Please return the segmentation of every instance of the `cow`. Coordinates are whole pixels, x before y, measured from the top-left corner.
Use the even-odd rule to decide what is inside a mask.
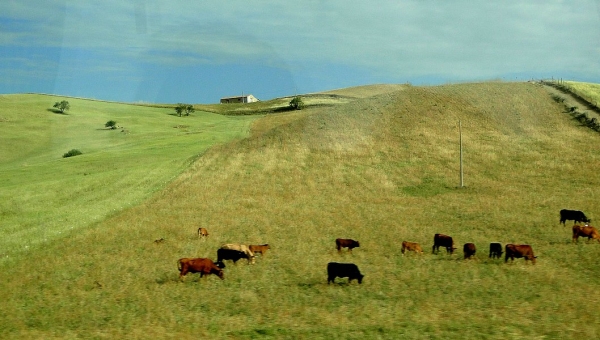
[[[421,247],[418,243],[413,242],[403,241],[401,251],[404,256],[406,250],[407,251],[414,251],[414,252],[422,254],[423,252],[422,248]]]
[[[228,249],[241,251],[247,255],[248,263],[252,263],[251,264],[255,263],[255,256],[253,252],[251,251],[247,245],[239,244],[223,244],[220,249]]]
[[[535,265],[537,256],[535,256],[531,246],[527,245],[507,244],[505,247],[505,264],[509,258],[514,262],[514,258],[525,258],[526,261],[531,260],[533,265],[534,263]]]
[[[243,259],[247,259],[250,264],[250,260],[247,254],[241,251],[230,249],[224,249],[222,248],[217,250],[217,262],[221,262],[221,264],[223,260],[232,260],[235,264],[238,260]]]
[[[447,253],[453,254],[454,249],[458,249],[454,246],[454,242],[452,238],[452,237],[442,234],[435,234],[434,239],[434,244],[432,248],[432,253],[434,254],[439,251],[439,247],[445,247],[447,251]]]
[[[503,252],[501,243],[493,242],[494,243],[490,243],[490,249],[489,258],[501,258]]]
[[[586,237],[588,238],[588,242],[592,239],[593,239],[597,240],[600,244],[600,235],[595,227],[590,226],[586,226],[588,225],[582,227],[578,225],[574,225],[572,228],[573,232],[573,237],[572,242],[574,242],[578,243],[578,238],[581,237]]]
[[[468,259],[472,257],[476,254],[476,248],[474,243],[465,243],[463,247],[464,257],[464,259]]]
[[[345,278],[343,277],[348,277],[348,283],[350,283],[352,279],[356,279],[360,285],[364,276],[365,275],[361,274],[358,268],[355,264],[351,263],[344,263],[330,262],[327,266],[328,280],[328,284],[334,281],[336,277]]]
[[[268,244],[264,244],[262,245],[249,245],[248,247],[254,254],[259,253],[260,253],[263,257],[269,248],[270,250],[270,246]]]
[[[201,226],[198,230],[198,236],[200,237],[204,237],[204,238],[209,236],[209,234],[206,228],[202,227]]]
[[[564,225],[567,220],[573,220],[575,224],[576,223],[587,223],[591,222],[591,219],[588,219],[582,211],[574,210],[563,209],[561,210],[560,211],[560,222]]]
[[[348,251],[351,252],[353,248],[360,247],[359,242],[351,239],[345,239],[339,238],[335,240],[336,245],[336,249],[340,252],[342,248],[348,248]]]
[[[213,261],[207,258],[182,258],[178,260],[178,268],[180,272],[180,280],[184,281],[183,280],[184,276],[188,273],[200,273],[200,277],[203,277],[204,275],[215,274],[222,280],[224,279],[224,274],[222,268],[218,267]]]

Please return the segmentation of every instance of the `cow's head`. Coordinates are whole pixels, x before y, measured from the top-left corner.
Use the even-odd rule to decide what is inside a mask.
[[[359,276],[357,278],[359,284],[363,283],[362,282],[362,278],[363,280],[364,276],[363,274],[359,274]]]
[[[222,280],[224,280],[224,274],[223,270],[219,269],[218,273],[217,271],[217,276]]]
[[[216,262],[215,263],[215,264],[217,267],[222,269],[226,267],[223,261],[218,261]]]

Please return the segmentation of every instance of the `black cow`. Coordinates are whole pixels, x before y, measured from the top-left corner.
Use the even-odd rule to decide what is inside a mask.
[[[564,225],[567,220],[573,220],[575,224],[576,223],[580,222],[587,223],[591,222],[591,219],[588,219],[582,211],[574,210],[563,209],[561,210],[560,211],[560,222]]]
[[[503,252],[502,249],[502,245],[503,244],[494,242],[495,243],[490,243],[490,249],[489,258],[501,258]]]
[[[457,248],[455,247],[454,246],[454,242],[452,238],[452,237],[442,234],[435,234],[434,239],[434,244],[432,248],[432,253],[434,254],[439,251],[439,247],[445,247],[447,251],[447,253],[453,254],[453,251]]]
[[[221,248],[217,250],[217,262],[221,264],[223,260],[232,260],[235,264],[238,260],[242,259],[246,259],[250,260],[247,254],[241,251],[230,249],[225,249]]]
[[[350,283],[351,280],[356,279],[360,285],[364,276],[360,272],[358,268],[355,264],[351,263],[342,263],[330,262],[327,267],[328,277],[328,284],[334,281],[336,277],[347,277],[349,278],[348,282]]]

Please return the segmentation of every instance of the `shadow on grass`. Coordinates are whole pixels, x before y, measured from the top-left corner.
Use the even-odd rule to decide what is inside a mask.
[[[47,111],[51,112],[56,114],[67,115],[67,113],[54,108],[48,108]]]

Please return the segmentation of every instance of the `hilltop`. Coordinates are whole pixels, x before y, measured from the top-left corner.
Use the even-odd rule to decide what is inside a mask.
[[[265,113],[264,107],[284,105],[287,98],[261,103],[251,117],[221,116],[230,119],[246,118],[245,133],[202,150],[175,177],[152,195],[101,220],[21,254],[18,261],[3,261],[0,287],[1,311],[0,332],[6,337],[79,337],[278,338],[487,338],[492,339],[545,337],[566,339],[598,336],[596,296],[588,293],[598,291],[600,244],[571,244],[571,229],[558,224],[558,211],[563,208],[583,210],[593,220],[597,219],[600,178],[596,175],[600,136],[575,120],[540,84],[492,82],[424,87],[401,85],[345,89],[303,96],[316,102],[303,110]],[[224,281],[212,276],[198,281],[193,275],[179,283],[176,260],[183,257],[215,257],[218,246],[231,242],[271,245],[271,250],[254,265],[227,263]],[[539,258],[535,267],[521,260],[506,264],[486,257],[490,242],[531,244]],[[356,263],[365,276],[363,284],[326,283],[326,264],[331,261]],[[459,248],[456,255],[430,254],[434,233],[453,235]],[[458,188],[458,121],[462,124],[466,188]],[[351,253],[336,253],[334,241],[337,237],[358,239],[361,245]],[[421,256],[400,254],[401,240],[419,242],[426,252]],[[476,243],[476,259],[462,260],[462,243]],[[203,242],[196,237],[198,227],[206,227],[211,235]],[[166,136],[160,146],[170,145],[175,139]],[[44,263],[33,268],[23,263]]]

